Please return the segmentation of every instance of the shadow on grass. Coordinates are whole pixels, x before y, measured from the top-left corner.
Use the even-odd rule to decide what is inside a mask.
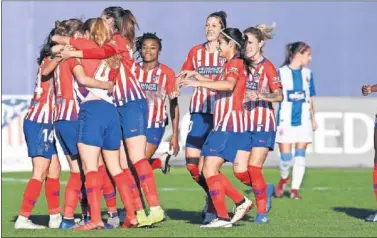
[[[350,207],[333,207],[333,209],[334,211],[347,214],[349,216],[359,219],[365,219],[366,217],[376,211],[373,210],[371,209],[358,208]]]

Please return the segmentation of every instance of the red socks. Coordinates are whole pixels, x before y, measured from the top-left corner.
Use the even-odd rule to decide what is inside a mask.
[[[138,188],[137,187],[135,179],[130,170],[130,169],[126,168],[128,169],[123,169],[124,174],[126,177],[127,182],[128,180],[128,184],[130,187],[132,196],[134,207],[136,211],[139,211],[144,209],[141,199],[140,193]]]
[[[142,188],[147,200],[150,207],[159,206],[160,206],[156,184],[152,168],[149,163],[147,159],[142,159],[134,164],[135,169],[137,174],[139,178],[140,184]]]
[[[248,171],[246,171],[241,173],[235,172],[234,173],[235,177],[241,181],[243,183],[248,186],[251,186],[251,181]]]
[[[48,206],[48,210],[50,215],[59,214],[61,210],[60,205],[60,182],[59,178],[56,179],[47,177],[45,184],[45,193],[47,201]]]
[[[219,176],[218,174],[220,180],[223,185],[225,194],[229,197],[237,204],[241,203],[244,199],[244,197],[237,189],[229,180],[226,176],[220,173]]]
[[[107,208],[108,208],[108,212],[113,212],[111,213],[117,212],[116,195],[114,187],[109,177],[105,167],[106,166],[102,165],[98,168],[98,171],[101,177],[102,186],[103,192],[103,196],[105,200]]]
[[[64,217],[67,218],[74,218],[74,213],[76,209],[78,201],[79,201],[81,192],[80,189],[82,184],[81,180],[80,173],[72,173],[71,171],[70,176],[65,190],[64,207]]]
[[[248,171],[250,177],[251,177],[253,192],[254,190],[254,195],[256,200],[257,212],[261,214],[266,214],[267,194],[267,190],[266,192],[267,185],[263,176],[261,167],[249,166],[248,165]]]
[[[126,210],[127,220],[132,220],[136,219],[134,206],[133,201],[133,197],[130,185],[125,172],[123,172],[113,177],[114,179],[119,193],[124,206]]]
[[[30,179],[24,191],[22,204],[20,210],[19,215],[29,218],[30,215],[40,194],[42,186],[42,182],[38,180],[34,179]]]
[[[227,211],[226,203],[225,198],[225,190],[221,180],[221,175],[216,175],[210,177],[206,179],[206,182],[208,186],[210,195],[213,203],[216,210],[217,216],[222,219],[230,219],[229,215]]]
[[[198,165],[194,164],[187,164],[186,167],[187,169],[190,173],[193,179],[197,182],[199,182],[199,179],[200,175]]]
[[[97,223],[102,222],[101,211],[101,187],[99,173],[94,171],[93,171],[86,173],[86,179],[85,183],[86,191],[90,208],[90,212],[91,220],[92,221]]]
[[[160,159],[158,158],[151,158],[149,161],[150,164],[153,170],[158,169],[160,169],[162,167],[162,163]]]

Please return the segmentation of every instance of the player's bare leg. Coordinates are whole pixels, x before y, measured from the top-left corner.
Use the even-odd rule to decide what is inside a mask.
[[[36,202],[39,197],[42,187],[43,181],[46,179],[51,160],[43,157],[35,157],[32,159],[33,167],[32,177],[29,181],[24,191],[23,199],[19,215],[15,223],[15,229],[43,229],[47,227],[39,225],[33,223],[29,218],[32,211]]]
[[[290,169],[292,166],[292,144],[288,143],[278,143],[279,147],[280,155],[280,179],[277,185],[276,184],[275,195],[277,197],[283,197],[286,186],[290,181],[289,177]]]
[[[301,199],[301,196],[299,194],[299,190],[303,180],[305,172],[305,166],[306,162],[305,160],[306,150],[308,143],[302,142],[295,144],[295,154],[293,160],[292,178],[291,191],[290,198],[298,200],[299,199]]]

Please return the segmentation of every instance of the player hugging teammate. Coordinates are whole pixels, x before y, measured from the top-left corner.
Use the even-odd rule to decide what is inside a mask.
[[[71,19],[56,23],[56,27],[52,29],[38,59],[39,68],[33,98],[24,122],[24,129],[29,155],[33,161],[33,175],[26,187],[18,219],[14,228],[41,229],[46,228],[32,223],[28,218],[38,198],[44,181],[50,219],[49,228],[85,230],[109,229],[120,226],[120,217],[117,211],[116,196],[117,190],[127,214],[121,228],[147,227],[165,220],[165,213],[161,206],[153,170],[159,168],[166,174],[170,169],[169,158],[179,153],[179,108],[178,104],[179,88],[183,86],[195,88],[190,103],[191,118],[185,147],[186,167],[195,182],[201,186],[207,195],[206,203],[203,209],[203,228],[230,227],[244,217],[254,205],[252,201],[241,193],[220,170],[224,163],[231,161],[235,178],[251,188],[254,194],[257,213],[255,223],[267,223],[273,194],[280,198],[289,179],[289,168],[293,164],[291,198],[299,199],[299,190],[305,171],[305,151],[308,144],[312,142],[312,132],[317,128],[312,98],[315,94],[313,74],[307,67],[311,59],[311,49],[306,43],[298,42],[287,45],[287,55],[283,66],[277,70],[263,54],[266,41],[272,39],[274,26],[259,25],[247,28],[242,32],[237,28],[227,27],[227,14],[222,11],[212,13],[206,18],[205,33],[207,42],[194,46],[190,51],[178,75],[171,68],[158,60],[162,50],[162,41],[156,34],[146,33],[136,39],[135,34],[138,23],[131,11],[118,7],[108,7],[97,17],[83,22],[77,19]],[[276,188],[265,181],[262,169],[269,152],[274,150],[275,138],[280,150],[280,180]],[[62,147],[70,168],[70,176],[65,190],[63,218],[60,214],[60,164],[55,151],[54,131]],[[153,158],[161,142],[168,120],[168,113],[171,119],[173,133],[170,139],[170,152],[163,153],[160,158]],[[101,197],[105,198],[109,216],[106,223],[101,219]],[[84,219],[79,223],[75,223],[73,215],[80,200]],[[229,216],[225,201],[226,195],[234,201],[233,217]],[[373,87],[363,87],[363,94],[369,94]],[[273,103],[280,103],[276,119]],[[134,60],[134,50],[139,54],[140,62]],[[150,209],[147,215],[142,195]],[[375,213],[366,220],[376,221]],[[292,144],[295,144],[295,153],[292,157]],[[167,111],[166,101],[170,103]]]

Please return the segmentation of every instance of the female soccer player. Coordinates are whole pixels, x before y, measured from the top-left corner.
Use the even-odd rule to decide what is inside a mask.
[[[377,202],[377,114],[376,116],[375,128],[374,137],[374,144],[375,154],[374,161],[373,180],[373,186],[376,199]],[[377,92],[377,84],[372,86],[368,85],[363,85],[362,88],[362,93],[365,97],[373,92]],[[377,222],[377,209],[376,212],[373,214],[365,218],[365,221],[370,222]]]
[[[190,121],[189,132],[186,141],[186,166],[192,177],[207,193],[207,201],[203,211],[205,215],[204,224],[208,223],[216,217],[214,213],[214,208],[208,192],[208,187],[201,173],[203,165],[203,157],[201,157],[202,148],[206,139],[213,128],[213,119],[215,96],[215,92],[204,87],[196,87],[193,93],[190,104],[190,112],[191,116]],[[223,11],[210,13],[206,20],[205,31],[207,42],[194,46],[189,52],[186,60],[182,67],[182,70],[193,70],[206,77],[213,79],[220,75],[225,61],[220,55],[218,40],[221,30],[227,27],[227,14]]]
[[[230,182],[227,177],[219,172],[222,165],[225,161],[233,162],[240,147],[239,141],[243,138],[244,129],[243,114],[243,100],[246,87],[246,78],[244,64],[243,60],[240,58],[239,53],[243,46],[243,37],[241,32],[235,28],[225,28],[219,36],[219,52],[226,60],[222,73],[214,80],[203,76],[196,71],[182,71],[178,76],[186,75],[186,78],[195,77],[198,81],[187,79],[182,79],[182,84],[191,87],[201,87],[216,91],[216,100],[214,110],[214,128],[210,133],[205,142],[203,147],[202,154],[204,157],[203,174],[206,180],[211,198],[217,213],[217,218],[208,224],[200,226],[206,228],[221,227],[230,227],[232,226],[225,202],[225,194],[231,198],[238,206],[246,202],[244,197]]]
[[[62,62],[58,65],[54,72],[54,82],[56,97],[56,111],[55,132],[68,162],[71,172],[65,192],[64,213],[63,221],[60,226],[61,229],[69,229],[76,225],[73,216],[80,196],[79,192],[84,180],[80,177],[81,170],[79,166],[79,155],[77,145],[79,125],[78,117],[79,109],[79,103],[76,96],[80,94],[79,87],[76,81],[73,77],[73,68],[78,62],[74,59],[70,59]],[[104,166],[101,157],[99,171],[102,175],[103,189],[103,194],[108,208],[109,216],[107,222],[114,227],[119,227],[119,218],[117,214],[116,199],[114,188]],[[71,19],[62,22],[56,21],[56,33],[63,36],[74,37],[81,37],[86,33],[79,31],[83,24],[81,20],[75,19]],[[92,82],[93,86],[103,84],[103,82],[99,81],[97,82]],[[79,78],[80,81],[84,80],[88,81],[89,77],[85,78]],[[86,197],[85,189],[82,195]],[[84,209],[83,213],[87,214]]]
[[[283,86],[283,92],[284,100],[279,105],[277,120],[277,134],[276,141],[279,145],[280,154],[281,158],[280,163],[280,180],[276,188],[275,193],[277,197],[283,196],[284,190],[289,178],[289,172],[292,162],[292,144],[295,144],[295,154],[293,160],[292,183],[290,197],[293,199],[302,199],[299,195],[299,189],[303,179],[305,171],[305,153],[308,144],[312,142],[313,132],[317,127],[313,102],[312,97],[316,95],[313,75],[310,69],[306,68],[312,59],[311,50],[310,46],[303,42],[294,42],[286,46],[286,56],[282,67],[278,70],[280,79]]]
[[[50,38],[55,34],[55,28],[50,32],[40,52],[40,56],[37,60],[39,67],[33,97],[25,118],[23,128],[28,149],[28,156],[32,158],[33,170],[32,176],[27,185],[24,191],[22,203],[18,218],[15,223],[15,229],[44,229],[45,227],[40,225],[34,224],[29,218],[35,204],[39,197],[42,187],[42,183],[46,180],[45,185],[45,189],[50,217],[49,228],[58,228],[62,219],[60,213],[60,183],[59,179],[60,173],[60,163],[56,154],[55,143],[53,133],[53,106],[54,96],[52,78],[52,72],[61,59],[57,57],[52,59],[51,54],[51,48],[54,44]]]
[[[150,33],[146,33],[139,37],[136,43],[136,50],[142,58],[142,62],[138,63],[136,69],[136,76],[140,83],[147,98],[148,104],[148,120],[146,136],[147,136],[146,158],[150,160],[152,168],[157,167],[161,168],[164,173],[168,172],[168,163],[170,156],[167,152],[161,156],[166,158],[163,165],[160,159],[151,159],[158,147],[162,139],[168,120],[165,103],[167,95],[170,99],[170,118],[171,116],[173,134],[170,141],[170,149],[173,149],[173,155],[177,155],[179,151],[179,145],[178,141],[179,133],[179,112],[178,99],[176,98],[171,99],[171,95],[175,89],[175,74],[173,70],[167,66],[159,62],[158,59],[162,49],[161,39],[154,34]]]
[[[238,154],[233,167],[235,176],[242,182],[248,186],[252,186],[257,206],[257,215],[254,223],[266,223],[268,220],[266,216],[271,207],[271,199],[274,192],[274,188],[272,184],[267,184],[262,173],[262,167],[267,157],[268,153],[274,149],[276,130],[276,123],[274,111],[271,103],[282,101],[282,97],[281,84],[279,80],[277,71],[271,62],[263,56],[263,48],[267,40],[272,39],[272,33],[273,27],[269,27],[265,25],[258,25],[255,27],[250,27],[244,30],[245,42],[245,52],[247,60],[247,76],[246,91],[244,103],[244,119],[246,132],[244,140],[246,142],[244,150]],[[242,215],[242,210],[247,210],[243,206],[236,207],[235,214]],[[238,218],[235,215],[234,219]]]
[[[102,90],[85,87],[81,89],[84,96],[81,103],[79,117],[80,124],[78,144],[79,152],[83,162],[84,171],[86,174],[86,182],[85,182],[91,213],[91,221],[82,226],[75,228],[79,230],[91,230],[104,228],[100,212],[100,177],[98,173],[98,160],[101,149],[104,156],[105,161],[110,173],[113,177],[121,197],[123,203],[127,210],[127,220],[123,225],[124,228],[133,227],[137,227],[137,222],[134,212],[131,195],[131,187],[126,177],[119,164],[119,152],[121,135],[119,117],[116,109],[112,102],[113,98],[112,93]],[[112,57],[105,60],[80,60],[87,73],[106,82],[114,80],[115,76],[119,74],[120,57]],[[90,19],[83,26],[89,39],[94,41],[100,47],[109,42],[112,36],[110,29],[102,18],[96,18]],[[79,78],[75,73],[76,68],[80,69],[81,66],[75,66],[74,71],[75,78]],[[86,44],[94,43],[86,40]],[[93,48],[93,46],[83,48]]]
[[[135,29],[138,25],[136,20],[131,11],[118,7],[108,7],[103,12],[101,16],[110,28],[113,33],[112,41],[98,48],[69,52],[62,52],[63,57],[91,58],[101,59],[109,57],[117,54],[121,56],[120,73],[116,77],[116,83],[114,89],[114,98],[121,120],[123,141],[125,142],[130,159],[135,169],[150,207],[150,213],[148,217],[146,216],[135,181],[128,167],[125,150],[121,149],[120,162],[124,171],[127,175],[128,181],[131,181],[132,194],[137,212],[137,218],[140,224],[148,224],[161,222],[166,218],[163,209],[161,208],[155,179],[152,168],[146,157],[146,134],[148,107],[145,95],[134,73],[135,65],[132,49],[135,36]],[[71,39],[65,44],[70,44],[77,49],[82,49],[79,44],[80,39]]]

